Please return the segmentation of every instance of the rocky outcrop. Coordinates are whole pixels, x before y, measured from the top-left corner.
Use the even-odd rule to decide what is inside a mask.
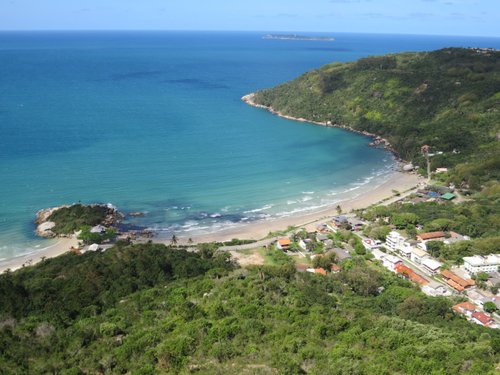
[[[38,225],[35,231],[36,235],[46,238],[52,238],[56,237],[56,234],[51,230],[55,227],[56,223],[51,221],[47,221]]]
[[[52,214],[55,212],[64,208],[70,208],[76,205],[63,205],[60,206],[43,209],[37,212],[35,222],[37,225],[35,232],[37,236],[46,238],[65,237],[72,234],[58,234],[54,233],[53,228],[58,224],[55,222],[50,220]],[[99,224],[107,228],[115,226],[124,216],[111,204],[93,204],[86,207],[99,207],[105,209],[105,216]]]

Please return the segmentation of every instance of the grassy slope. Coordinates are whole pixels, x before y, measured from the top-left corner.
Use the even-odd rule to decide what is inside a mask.
[[[355,62],[330,64],[305,74],[294,80],[257,93],[255,99],[257,103],[272,107],[285,114],[317,121],[327,121],[376,134],[388,139],[402,158],[419,162],[420,147],[426,143],[435,151],[443,151],[444,155],[434,158],[435,166],[453,166],[466,162],[470,165],[458,167],[458,178],[466,180],[475,174],[486,180],[499,179],[500,149],[496,137],[500,130],[500,52],[491,52],[486,55],[469,49],[450,48],[426,53],[406,53],[376,57],[368,57]],[[451,153],[455,149],[461,153],[457,154]]]

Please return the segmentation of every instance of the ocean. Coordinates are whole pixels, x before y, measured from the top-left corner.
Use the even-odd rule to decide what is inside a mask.
[[[34,237],[34,217],[38,209],[69,203],[110,202],[124,212],[139,211],[147,213],[144,217],[127,219],[127,224],[154,229],[166,237],[172,234],[192,236],[246,223],[290,215],[329,205],[381,183],[394,167],[394,159],[387,151],[368,147],[369,139],[346,131],[285,120],[244,104],[240,99],[245,94],[283,82],[332,61],[350,61],[365,56],[394,52],[431,50],[449,46],[500,47],[500,39],[469,37],[374,35],[331,33],[335,41],[262,40],[266,32],[0,32],[0,260],[34,251],[52,242]]]

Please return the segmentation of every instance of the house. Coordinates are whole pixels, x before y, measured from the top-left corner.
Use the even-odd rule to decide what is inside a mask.
[[[400,263],[396,265],[395,269],[396,273],[400,274],[404,276],[413,282],[423,286],[429,283],[427,279],[422,276],[418,274],[410,268],[401,263]]]
[[[392,255],[386,254],[382,259],[383,266],[390,270],[391,271],[396,272],[396,267],[400,264],[402,264],[402,260],[401,259],[397,257]]]
[[[101,225],[97,225],[93,227],[92,227],[90,231],[92,233],[96,233],[100,234],[105,233],[107,228]]]
[[[332,264],[330,268],[332,273],[336,273],[340,272],[341,268],[340,266],[334,263],[335,264]]]
[[[446,173],[448,172],[448,168],[436,168],[435,173]]]
[[[373,249],[378,249],[382,246],[382,242],[378,240],[375,240],[368,238],[362,240],[362,243],[366,250],[371,251],[375,250]]]
[[[444,232],[442,231],[437,231],[433,232],[430,232],[418,234],[416,237],[418,241],[441,241],[445,239],[446,237]]]
[[[442,265],[441,263],[435,260],[430,258],[427,258],[422,261],[423,268],[432,275],[433,275],[439,272],[439,270]]]
[[[472,314],[471,319],[472,322],[485,326],[490,326],[494,324],[496,322],[490,316],[482,312],[476,312]]]
[[[448,270],[445,270],[441,272],[442,277],[444,278],[446,282],[456,290],[460,292],[464,290],[464,289],[472,286],[476,284],[475,283],[474,281],[470,279],[464,279],[460,277],[452,272]]]
[[[454,194],[450,193],[446,193],[440,197],[442,199],[448,201],[450,201],[456,198],[456,196]]]
[[[336,255],[338,260],[341,261],[352,258],[352,257],[346,250],[338,248],[334,248],[330,250],[326,253],[334,252]]]
[[[347,217],[346,217],[342,215],[337,215],[332,218],[332,220],[335,225],[335,226],[339,227],[348,223]]]
[[[479,311],[479,307],[470,302],[466,301],[453,306],[452,309],[461,314],[466,316],[470,318],[472,314],[478,311]]]
[[[277,248],[281,250],[286,251],[288,250],[291,244],[291,240],[288,238],[282,238],[277,241]]]
[[[464,263],[464,267],[466,271],[473,275],[480,272],[493,273],[499,271],[500,261],[500,254],[493,254],[486,256],[480,256],[478,255],[470,257],[463,257]]]
[[[412,249],[411,258],[410,256],[411,261],[417,264],[421,264],[424,259],[428,256],[428,253],[425,251],[418,248],[414,248]]]
[[[348,222],[351,227],[351,230],[356,231],[357,231],[361,230],[365,223],[362,221],[355,219],[349,219]]]
[[[395,231],[391,231],[386,237],[386,245],[388,249],[394,252],[398,251],[398,249],[402,247],[406,239],[406,238],[402,236],[402,235]]]

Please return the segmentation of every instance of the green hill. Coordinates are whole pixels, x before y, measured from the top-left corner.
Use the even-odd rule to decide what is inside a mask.
[[[500,357],[500,332],[470,323],[452,313],[449,299],[427,297],[410,283],[383,269],[369,264],[362,258],[346,261],[340,274],[325,276],[297,272],[286,256],[281,266],[262,266],[245,269],[235,268],[225,255],[207,247],[196,253],[154,244],[132,245],[119,244],[103,253],[68,254],[13,273],[0,275],[0,374],[9,374],[334,374],[493,374]]]
[[[322,122],[329,122],[378,135],[388,140],[394,149],[403,159],[421,163],[420,147],[426,144],[431,146],[432,152],[444,152],[432,158],[434,166],[445,167],[455,167],[454,182],[475,182],[478,178],[482,180],[498,179],[500,167],[500,150],[498,138],[500,131],[500,51],[456,48],[448,48],[431,52],[415,53],[404,53],[363,58],[355,62],[343,63],[333,63],[307,73],[296,79],[273,88],[256,92],[254,99],[256,103],[273,109],[289,116]]]

